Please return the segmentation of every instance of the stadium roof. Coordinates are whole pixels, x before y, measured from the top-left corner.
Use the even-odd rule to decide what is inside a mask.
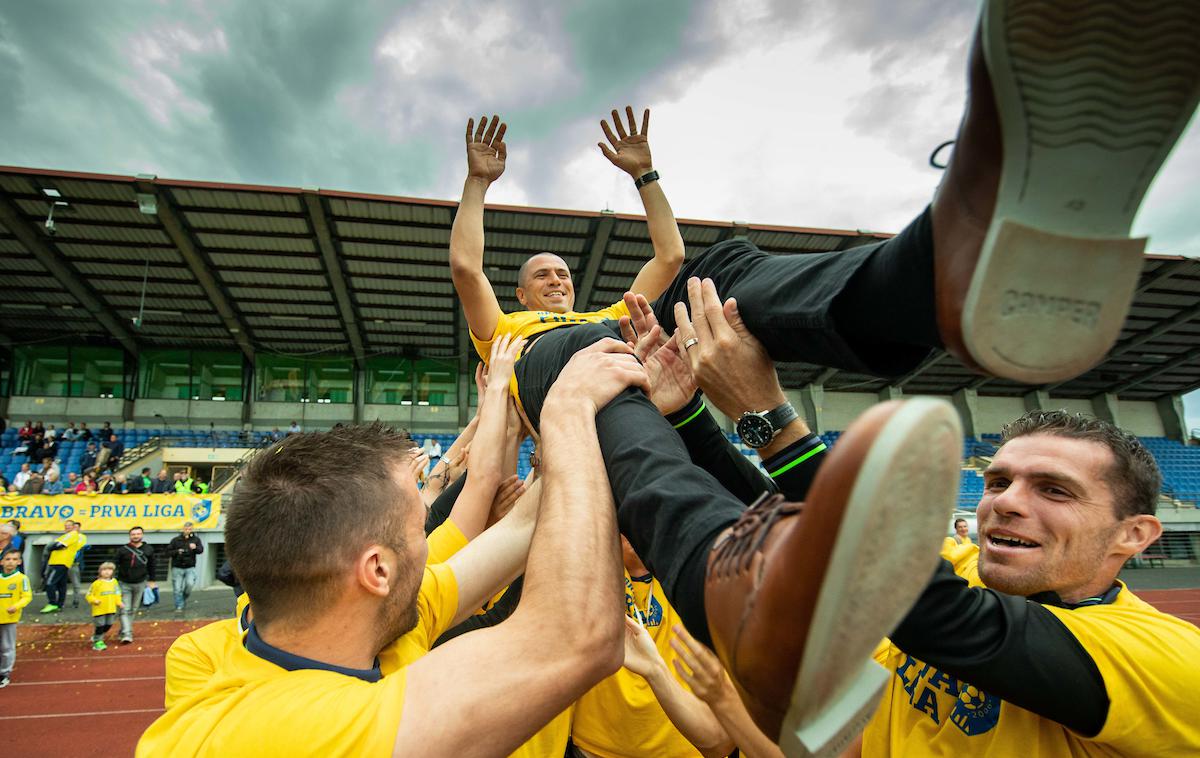
[[[0,340],[16,345],[62,338],[119,344],[135,354],[142,347],[186,347],[313,355],[346,354],[359,359],[391,353],[451,357],[471,350],[447,267],[449,233],[457,203],[326,190],[226,184],[0,166]],[[1181,393],[1200,387],[1200,261],[1175,256],[1147,256],[1136,299],[1120,340],[1104,363],[1081,377],[1050,389],[1056,396],[1083,397],[1109,391],[1134,400]],[[489,205],[485,215],[488,247],[485,264],[506,311],[520,308],[513,295],[518,267],[533,252],[559,253],[575,271],[578,308],[591,309],[614,303],[652,252],[644,217],[624,214]],[[889,237],[882,233],[680,219],[679,224],[690,258],[717,241],[742,235],[769,253],[786,255],[842,250]],[[1022,394],[1031,388],[1005,381],[978,377],[942,352],[892,384],[909,393],[947,394],[968,387],[992,396]],[[788,387],[819,381],[832,391],[879,391],[889,383],[877,378],[788,363],[780,368]],[[133,327],[146,279],[144,323]],[[46,218],[55,202],[54,217],[54,234],[47,232]]]

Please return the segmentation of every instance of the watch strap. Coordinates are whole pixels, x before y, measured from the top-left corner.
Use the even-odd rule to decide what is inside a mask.
[[[640,189],[647,184],[659,180],[659,174],[656,170],[652,170],[635,179],[635,188]]]
[[[785,401],[784,403],[769,411],[764,414],[765,419],[771,424],[774,434],[777,434],[786,426],[799,417],[798,413],[790,402]]]

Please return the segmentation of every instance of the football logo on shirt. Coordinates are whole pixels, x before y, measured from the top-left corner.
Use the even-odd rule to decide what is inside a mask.
[[[955,698],[948,715],[949,720],[967,736],[975,736],[989,731],[995,727],[999,720],[1003,701],[999,697],[982,692],[976,687],[960,680],[907,654],[901,664],[895,670],[913,708],[924,713],[936,724],[940,725],[947,716],[945,712],[947,705],[941,696],[948,695]]]

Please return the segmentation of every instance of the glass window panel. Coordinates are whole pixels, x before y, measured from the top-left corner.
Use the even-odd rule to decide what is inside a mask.
[[[68,348],[43,345],[15,347],[13,351],[14,369],[13,394],[19,396],[67,396],[69,388],[68,363]]]
[[[416,363],[417,389],[417,404],[422,405],[433,405],[438,406],[457,405],[457,363],[453,361],[444,361],[436,359],[418,359]]]
[[[11,369],[11,356],[6,352],[0,350],[0,396],[8,396],[11,389],[10,383],[12,374]]]
[[[235,351],[192,351],[191,368],[191,379],[193,398],[201,400],[218,400],[243,401],[243,355]]]
[[[307,396],[309,402],[324,403],[354,403],[354,364],[351,358],[333,360],[325,359],[308,361],[308,387]]]
[[[118,398],[124,396],[124,353],[118,348],[92,347],[71,347],[71,397],[91,397]]]
[[[412,363],[410,359],[398,356],[378,356],[368,359],[366,377],[366,404],[411,404],[413,400]]]
[[[189,397],[189,350],[150,349],[141,351],[139,355],[139,397],[151,399],[185,399]]]
[[[255,375],[256,395],[258,401],[281,402],[300,402],[304,396],[305,384],[305,368],[304,359],[272,355],[260,353],[256,357]]]

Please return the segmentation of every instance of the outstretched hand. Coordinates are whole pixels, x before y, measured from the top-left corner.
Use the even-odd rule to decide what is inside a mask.
[[[562,370],[550,389],[543,406],[543,417],[547,408],[556,404],[586,402],[593,414],[628,387],[637,387],[649,392],[649,380],[645,369],[633,355],[633,349],[626,344],[615,339],[604,338],[576,352]]]
[[[616,135],[605,119],[600,122],[603,131],[612,148],[602,142],[597,143],[604,156],[617,167],[636,180],[653,169],[650,149],[648,139],[649,109],[644,110],[640,132],[639,132],[632,107],[626,106],[626,115],[629,129],[627,133],[617,110],[611,112],[612,120],[616,130]]]
[[[489,124],[486,116],[481,117],[477,127],[473,118],[469,119],[466,130],[466,145],[469,177],[483,180],[490,184],[499,178],[505,169],[506,153],[506,145],[503,140],[507,124],[500,122],[498,115],[493,115]]]
[[[662,657],[647,630],[639,623],[628,616],[624,616],[625,627],[624,648],[625,652],[623,666],[633,673],[643,677],[650,677],[663,663]]]
[[[626,291],[623,298],[631,316],[620,318],[619,323],[623,337],[634,351],[635,357],[644,364],[650,381],[649,397],[661,414],[667,415],[683,408],[695,394],[697,387],[689,362],[680,354],[676,338],[667,339],[645,296]]]

